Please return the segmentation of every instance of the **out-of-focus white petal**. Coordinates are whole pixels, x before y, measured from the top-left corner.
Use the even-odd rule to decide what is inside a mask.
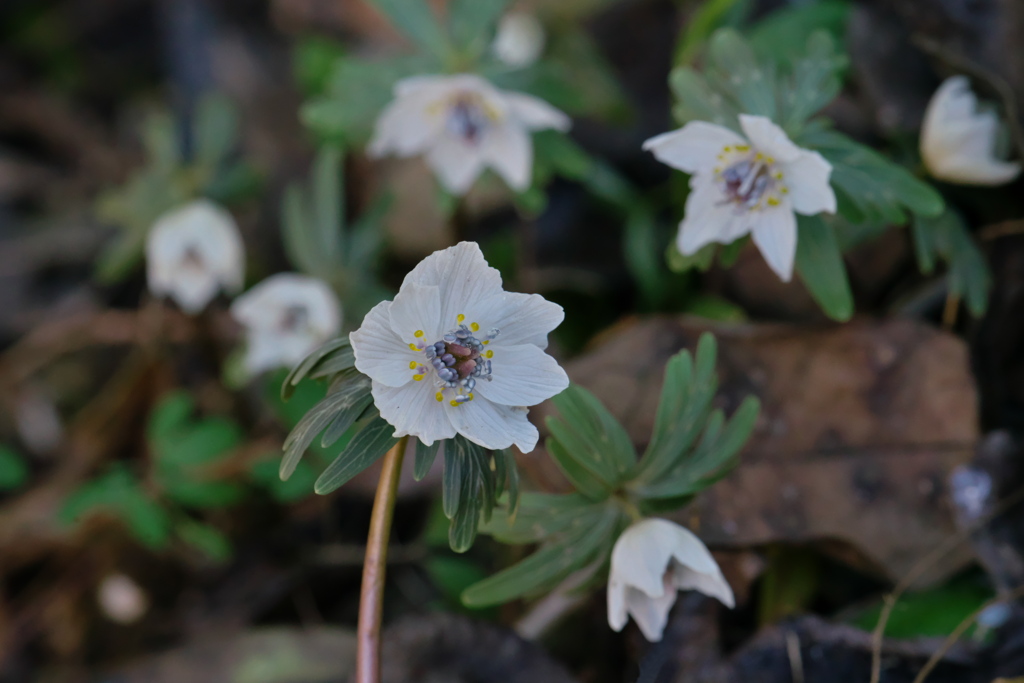
[[[531,406],[536,405],[564,390],[569,384],[568,377],[557,361],[536,346],[527,344],[513,346],[494,344],[494,360],[502,371],[495,374],[491,381],[479,382],[475,391],[485,398],[496,403],[512,406]]]
[[[781,164],[783,175],[783,181],[789,191],[788,198],[795,212],[806,215],[815,215],[823,212],[836,213],[836,196],[829,182],[832,168],[828,161],[817,152],[801,151],[800,155],[792,162]]]
[[[531,130],[553,129],[564,132],[571,128],[571,120],[568,115],[540,99],[523,93],[513,92],[503,92],[502,97],[505,102],[510,116],[514,121]]]
[[[446,329],[454,327],[458,322],[458,314],[468,315],[469,311],[478,310],[480,302],[501,292],[502,282],[499,272],[488,265],[478,245],[474,242],[462,242],[454,246],[435,252],[419,263],[406,277],[404,283],[414,283],[438,287],[441,306],[439,326]]]
[[[486,137],[481,153],[486,163],[500,175],[512,189],[522,192],[530,186],[533,164],[533,146],[529,135],[525,129],[515,126],[507,125],[494,130]]]
[[[795,161],[803,151],[791,141],[782,129],[767,117],[742,114],[739,117],[741,127],[753,146],[766,155],[781,163],[789,163]]]
[[[151,291],[158,296],[171,296],[186,312],[196,313],[206,306],[219,290],[234,292],[241,288],[244,277],[244,247],[238,228],[230,213],[208,200],[200,199],[164,214],[154,224],[147,237],[146,247],[148,284]]]
[[[391,328],[399,339],[408,344],[415,344],[419,342],[432,343],[438,339],[445,330],[441,329],[439,288],[435,286],[424,285],[414,282],[404,284],[392,303],[389,312]]]
[[[564,310],[557,304],[548,301],[539,295],[502,291],[487,299],[481,301],[466,310],[467,319],[479,322],[484,328],[485,332],[494,327],[500,331],[498,342],[502,345],[532,344],[544,350],[548,344],[547,335],[564,320]]]
[[[514,68],[522,68],[530,65],[537,61],[543,51],[546,36],[543,26],[534,15],[524,12],[509,12],[500,21],[492,47],[492,51],[499,60]]]
[[[675,245],[684,256],[694,254],[709,243],[718,243],[727,244],[748,233],[753,222],[748,212],[739,210],[732,204],[727,201],[716,183],[709,181],[703,176],[695,176],[691,180],[691,192],[687,198],[684,214]]]
[[[398,387],[412,381],[412,372],[409,365],[413,361],[423,361],[424,357],[421,352],[411,349],[408,344],[399,339],[391,327],[389,311],[392,302],[384,301],[375,306],[366,316],[360,328],[349,335],[355,359],[355,368],[373,380],[387,386]]]
[[[537,429],[528,421],[526,409],[495,404],[482,397],[459,406],[452,406],[446,402],[444,406],[448,416],[457,431],[471,441],[489,449],[497,450],[515,445],[524,453],[532,451],[540,437]]]
[[[797,237],[797,225],[795,215],[787,200],[782,200],[778,206],[766,208],[756,214],[752,233],[753,241],[758,247],[769,266],[782,280],[787,282],[791,279],[795,260]]]
[[[400,387],[389,387],[378,382],[372,382],[371,389],[375,404],[383,418],[395,428],[395,437],[410,435],[417,437],[425,444],[429,445],[438,440],[455,437],[455,429],[448,419],[429,382],[422,382],[412,382]]]
[[[612,551],[608,590],[608,618],[610,626],[618,631],[624,626],[627,614],[632,616],[647,639],[652,642],[660,640],[678,589],[696,589],[720,600],[731,608],[734,602],[732,593],[719,568],[702,542],[691,532],[678,525],[663,519],[644,519],[633,524],[621,534]]]
[[[419,154],[430,148],[443,126],[443,121],[440,117],[430,115],[430,107],[437,102],[438,95],[428,87],[392,101],[381,114],[375,124],[374,135],[367,147],[367,154],[374,159],[390,154],[403,157]]]
[[[426,155],[426,162],[438,177],[442,184],[450,193],[460,196],[467,192],[485,167],[485,162],[480,149],[473,147],[447,136],[435,142]]]
[[[965,76],[954,76],[944,81],[931,100],[926,111],[921,131],[920,144],[922,157],[928,171],[936,178],[950,182],[971,185],[1001,185],[1013,180],[1021,173],[1020,163],[1002,161],[994,155],[998,128],[998,119],[992,111],[978,111],[978,102]]]
[[[657,159],[665,164],[689,173],[708,172],[718,163],[717,157],[726,147],[746,144],[746,140],[736,133],[722,126],[701,121],[693,121],[686,124],[683,128],[658,135],[644,142],[643,149],[652,152]]]

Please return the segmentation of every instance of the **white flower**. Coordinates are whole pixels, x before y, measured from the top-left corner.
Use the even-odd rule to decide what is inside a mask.
[[[394,88],[395,99],[387,106],[377,121],[374,137],[368,148],[369,156],[378,157],[390,154],[406,157],[422,154],[445,187],[454,194],[465,194],[486,166],[494,169],[515,190],[522,191],[530,186],[534,151],[529,131],[552,128],[564,131],[571,125],[566,115],[540,99],[524,94],[499,90],[479,76],[469,74],[449,75],[416,76],[399,81]]]
[[[810,215],[836,211],[836,197],[829,183],[831,166],[820,154],[797,147],[778,126],[762,116],[740,115],[739,120],[747,139],[724,127],[700,121],[688,123],[681,129],[660,135],[646,141],[643,148],[652,151],[661,162],[692,174],[689,194],[676,243],[680,253],[690,255],[712,242],[727,244],[749,233],[770,267],[785,281],[791,280],[796,251],[797,229],[795,213]]]
[[[528,421],[526,407],[538,404],[568,387],[568,377],[555,360],[545,352],[547,336],[564,318],[563,309],[538,295],[504,292],[498,271],[488,266],[478,246],[469,241],[429,255],[408,274],[394,300],[382,302],[369,312],[358,330],[350,334],[357,369],[371,378],[373,399],[383,418],[395,427],[395,436],[411,435],[428,444],[460,434],[485,448],[500,449],[516,444],[524,453],[532,450],[538,441],[538,430]]]
[[[730,608],[734,606],[733,592],[707,548],[692,532],[667,520],[650,518],[635,523],[625,530],[616,542],[612,552],[607,598],[609,624],[616,631],[621,631],[631,615],[645,637],[652,642],[660,640],[678,590],[694,589],[715,598]]]
[[[105,577],[99,585],[97,593],[97,600],[103,613],[113,621],[125,625],[134,623],[143,617],[149,608],[149,598],[140,586],[129,576],[119,573],[115,573]]]
[[[955,183],[974,185],[1002,185],[1018,177],[1022,165],[996,159],[994,152],[999,123],[994,111],[977,111],[978,102],[965,76],[955,76],[946,79],[933,96],[927,108],[921,130],[920,147],[925,166],[934,178]]]
[[[311,352],[338,333],[341,321],[340,305],[333,291],[321,280],[293,273],[279,273],[264,280],[239,297],[231,306],[231,315],[245,327],[246,345],[244,366],[249,375],[284,366],[292,366],[304,359]]]
[[[501,18],[491,50],[500,61],[513,68],[524,68],[535,63],[543,51],[546,37],[543,26],[534,15],[524,12],[511,12]]]
[[[146,246],[148,287],[154,295],[172,297],[185,312],[192,314],[200,311],[223,289],[232,293],[241,289],[244,277],[244,248],[238,228],[230,213],[204,198],[164,214],[155,222],[148,235]]]

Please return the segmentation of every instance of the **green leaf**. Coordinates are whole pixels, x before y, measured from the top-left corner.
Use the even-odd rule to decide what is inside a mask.
[[[583,457],[563,446],[559,440],[549,437],[545,443],[546,448],[556,464],[575,489],[593,501],[601,501],[607,498],[612,492],[610,484],[596,476],[589,469]],[[549,430],[552,418],[548,418]]]
[[[165,547],[170,535],[170,519],[166,512],[141,489],[136,479],[125,468],[117,467],[100,477],[85,484],[65,498],[58,517],[63,524],[70,525],[97,511],[104,511],[117,517],[140,543],[152,549]]]
[[[182,163],[182,147],[177,128],[177,123],[172,115],[166,110],[154,110],[146,115],[142,123],[142,141],[146,151],[148,161],[154,168],[165,171],[179,167]]]
[[[563,419],[550,418],[546,423],[553,437],[592,473],[612,488],[621,483],[625,475],[635,467],[637,459],[636,451],[627,432],[595,396],[584,388],[576,385],[571,385],[551,400]]]
[[[292,62],[294,78],[304,93],[308,95],[321,94],[326,88],[335,62],[345,54],[344,48],[336,42],[319,37],[313,36],[300,39],[295,45]]]
[[[175,527],[175,532],[180,539],[197,550],[215,563],[224,563],[231,559],[232,552],[230,542],[225,535],[213,526],[185,518],[178,521]]]
[[[886,222],[895,226],[907,223],[906,211],[926,217],[934,217],[941,213],[944,207],[942,196],[931,186],[868,147],[859,144],[838,132],[826,129],[809,129],[795,141],[798,145],[818,150],[832,165],[831,183],[837,190],[837,198],[842,192],[856,211],[852,214],[844,212],[844,216],[854,222]]]
[[[236,144],[238,131],[238,119],[236,110],[229,99],[221,93],[212,93],[203,97],[198,103],[195,114],[194,133],[195,155],[198,163],[214,168],[223,162]]]
[[[706,78],[688,66],[674,68],[670,74],[669,83],[674,95],[673,115],[680,125],[696,120],[707,121],[733,130],[738,132],[738,115],[743,112],[730,96],[718,92],[711,86]]]
[[[399,441],[393,437],[395,428],[379,417],[379,413],[374,408],[371,414],[343,451],[324,471],[316,481],[314,489],[317,494],[324,495],[332,492],[349,481],[353,477],[374,463]]]
[[[281,480],[278,473],[279,469],[276,452],[271,457],[254,462],[250,467],[249,474],[254,483],[267,489],[274,500],[280,503],[286,504],[296,502],[304,499],[313,493],[313,486],[318,474],[308,462],[300,462],[291,476],[288,480]]]
[[[541,549],[522,561],[468,588],[462,595],[462,603],[473,608],[501,604],[555,583],[596,560],[601,553],[610,550],[610,542],[621,515],[617,508],[610,506],[599,506],[594,511],[577,516],[563,536],[544,545]]]
[[[316,437],[330,425],[332,429],[332,438],[338,437],[366,412],[372,401],[369,378],[352,369],[347,371],[337,390],[329,394],[312,408],[299,422],[287,437],[283,445],[284,454],[280,468],[280,477],[285,480],[291,475],[302,456]]]
[[[854,311],[854,302],[841,252],[833,229],[825,223],[820,215],[812,216],[797,215],[798,231],[796,262],[796,269],[812,296],[830,318],[842,322],[850,319]]]
[[[708,45],[709,66],[707,73],[712,82],[716,82],[730,95],[740,111],[747,114],[767,117],[777,121],[776,83],[773,65],[765,63],[758,59],[747,41],[736,30],[725,28],[717,31],[712,35]]]
[[[7,491],[19,488],[29,479],[29,471],[28,467],[19,455],[14,451],[6,447],[0,446],[0,491]]]
[[[627,267],[635,281],[645,308],[652,310],[656,309],[664,294],[665,282],[662,267],[662,253],[657,237],[657,227],[653,214],[648,208],[640,204],[627,217],[624,233],[623,250]]]
[[[155,440],[152,445],[156,454],[158,464],[165,467],[178,468],[209,464],[228,454],[242,443],[244,436],[238,425],[224,418],[210,418],[181,426]]]
[[[749,0],[708,0],[697,7],[687,23],[683,34],[676,47],[673,63],[677,66],[692,64],[706,44],[710,35],[716,30],[726,25],[732,25],[739,14],[745,14],[749,9],[750,4]]]
[[[499,509],[491,520],[481,525],[481,531],[490,535],[505,543],[514,544],[534,543],[565,530],[574,519],[594,508],[594,502],[579,493],[563,494],[552,494],[528,492],[522,494],[517,511],[513,512],[510,502],[507,498],[505,510]]]
[[[492,42],[497,22],[510,0],[451,0],[446,9],[450,33],[456,46],[475,56],[484,52]]]
[[[813,2],[788,5],[771,13],[752,28],[748,35],[750,43],[758,55],[780,63],[795,62],[802,58],[804,48],[812,34],[823,30],[835,43],[841,43],[845,37],[847,21],[851,10],[851,3],[847,0],[820,0]]]
[[[151,443],[172,438],[175,432],[187,424],[195,408],[195,404],[190,394],[183,390],[171,391],[162,397],[156,405],[149,417],[147,428],[147,438]]]
[[[841,74],[846,65],[846,58],[836,53],[833,40],[826,31],[815,31],[807,41],[806,56],[797,60],[780,93],[780,124],[791,136],[797,133],[808,119],[832,101],[840,92],[842,85]]]
[[[445,453],[442,482],[442,504],[444,513],[447,518],[452,519],[459,508],[462,491],[462,481],[469,474],[468,449],[456,445],[453,440]]]
[[[344,335],[329,341],[313,351],[302,361],[290,371],[282,382],[281,395],[282,400],[289,400],[300,381],[329,362],[334,363],[331,372],[341,372],[354,366],[354,357],[348,337]]]
[[[929,273],[934,269],[936,260],[941,259],[948,264],[947,280],[950,293],[963,299],[972,315],[980,318],[987,309],[989,292],[992,285],[991,275],[985,258],[972,238],[962,218],[955,212],[948,210],[934,218],[915,216],[912,226],[917,256],[922,272]]]
[[[424,445],[418,438],[416,444],[414,468],[414,479],[418,481],[422,480],[427,474],[431,468],[442,443],[442,440],[434,441],[430,446]]]
[[[182,506],[204,509],[213,509],[227,507],[235,504],[245,497],[245,489],[237,483],[230,481],[204,481],[197,478],[195,474],[181,473],[170,476],[164,476],[160,478],[160,483],[166,496]]]
[[[504,461],[504,469],[507,474],[507,485],[508,497],[507,502],[509,514],[514,517],[517,513],[520,499],[519,488],[519,477],[517,465],[514,455],[510,449],[504,449],[495,453],[495,457]]]
[[[687,349],[672,357],[666,366],[662,391],[657,410],[652,438],[638,466],[630,488],[639,488],[657,481],[676,466],[686,454],[704,428],[711,410],[711,402],[717,390],[718,382],[715,372],[717,348],[714,336],[705,332],[699,339],[696,352],[696,364]]]
[[[442,59],[447,53],[449,46],[441,26],[426,0],[368,0],[370,4],[388,18],[392,25],[411,39],[422,49]],[[477,0],[482,3],[487,0]]]

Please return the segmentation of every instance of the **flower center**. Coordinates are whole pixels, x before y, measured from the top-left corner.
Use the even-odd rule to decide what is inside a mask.
[[[715,178],[721,187],[725,198],[723,203],[732,203],[736,208],[751,211],[780,205],[782,195],[788,194],[788,189],[783,183],[783,173],[776,167],[774,159],[759,152],[752,151],[749,145],[725,146],[717,158],[722,164],[714,169]]]
[[[291,305],[286,307],[279,320],[279,326],[282,331],[287,332],[296,332],[304,329],[308,327],[310,319],[309,312],[305,306],[297,305]]]
[[[491,110],[479,94],[472,92],[463,92],[455,96],[448,104],[446,115],[446,126],[449,131],[469,145],[475,145],[479,143],[483,136],[497,118],[496,113]]]
[[[451,406],[459,406],[474,399],[473,390],[479,380],[491,380],[493,351],[485,348],[501,332],[494,327],[481,339],[474,335],[481,329],[478,323],[464,324],[465,315],[459,315],[457,326],[440,340],[430,344],[409,344],[412,349],[422,351],[426,360],[422,363],[413,360],[409,366],[414,372],[413,380],[421,381],[432,368],[436,377],[437,392],[435,397],[438,402],[444,401],[446,391],[452,391]],[[417,339],[424,336],[423,330],[415,332]]]

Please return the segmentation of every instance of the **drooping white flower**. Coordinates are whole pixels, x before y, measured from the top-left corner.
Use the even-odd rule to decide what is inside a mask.
[[[491,167],[515,190],[521,191],[530,187],[533,159],[531,131],[552,128],[564,131],[571,125],[568,116],[541,100],[526,94],[499,90],[481,77],[471,74],[414,76],[400,81],[394,87],[395,99],[387,106],[377,121],[374,136],[368,148],[369,156],[381,157],[389,154],[404,157],[423,155],[444,186],[454,194],[465,194],[484,168]]]
[[[304,359],[310,352],[330,339],[339,331],[341,320],[341,307],[333,291],[321,280],[293,273],[279,273],[264,280],[236,299],[231,306],[231,314],[245,329],[246,347],[243,365],[250,376],[267,370],[292,366]]]
[[[836,197],[829,183],[831,165],[819,154],[796,146],[777,125],[764,116],[739,115],[740,123],[746,138],[724,127],[701,121],[689,122],[683,128],[648,139],[643,145],[662,162],[691,174],[689,194],[676,243],[681,254],[691,255],[712,241],[727,244],[749,233],[770,267],[785,281],[791,280],[796,251],[797,229],[795,213],[807,215],[836,212]]]
[[[567,375],[551,356],[545,353],[548,335],[565,317],[562,308],[538,295],[504,292],[499,272],[487,265],[478,246],[469,241],[429,255],[408,274],[394,300],[380,303],[368,313],[359,329],[350,334],[357,369],[372,378],[371,392],[382,417],[395,427],[395,436],[413,435],[427,445],[459,434],[488,449],[502,449],[514,444],[526,453],[534,448],[538,439],[537,429],[528,421],[526,407],[536,405],[568,387]]]
[[[230,213],[208,200],[200,199],[164,214],[155,223],[148,234],[146,246],[148,287],[154,295],[172,297],[184,311],[191,314],[198,313],[222,290],[233,293],[241,289],[244,277],[244,247],[238,227]]]
[[[920,148],[924,163],[930,174],[940,180],[969,185],[1001,185],[1013,180],[1021,173],[1021,164],[1000,160],[994,155],[999,121],[994,111],[978,111],[978,102],[965,76],[954,76],[945,80],[933,96],[926,110],[920,137]]]
[[[622,533],[613,547],[607,595],[608,622],[615,631],[621,631],[631,615],[648,641],[660,641],[670,611],[680,590],[696,590],[715,598],[730,608],[735,605],[732,591],[706,546],[689,530],[664,519],[650,518],[634,523]]]
[[[513,68],[522,68],[532,65],[542,54],[546,38],[544,27],[534,15],[526,12],[510,12],[502,17],[498,25],[497,32],[492,47],[493,53],[500,61]]]

